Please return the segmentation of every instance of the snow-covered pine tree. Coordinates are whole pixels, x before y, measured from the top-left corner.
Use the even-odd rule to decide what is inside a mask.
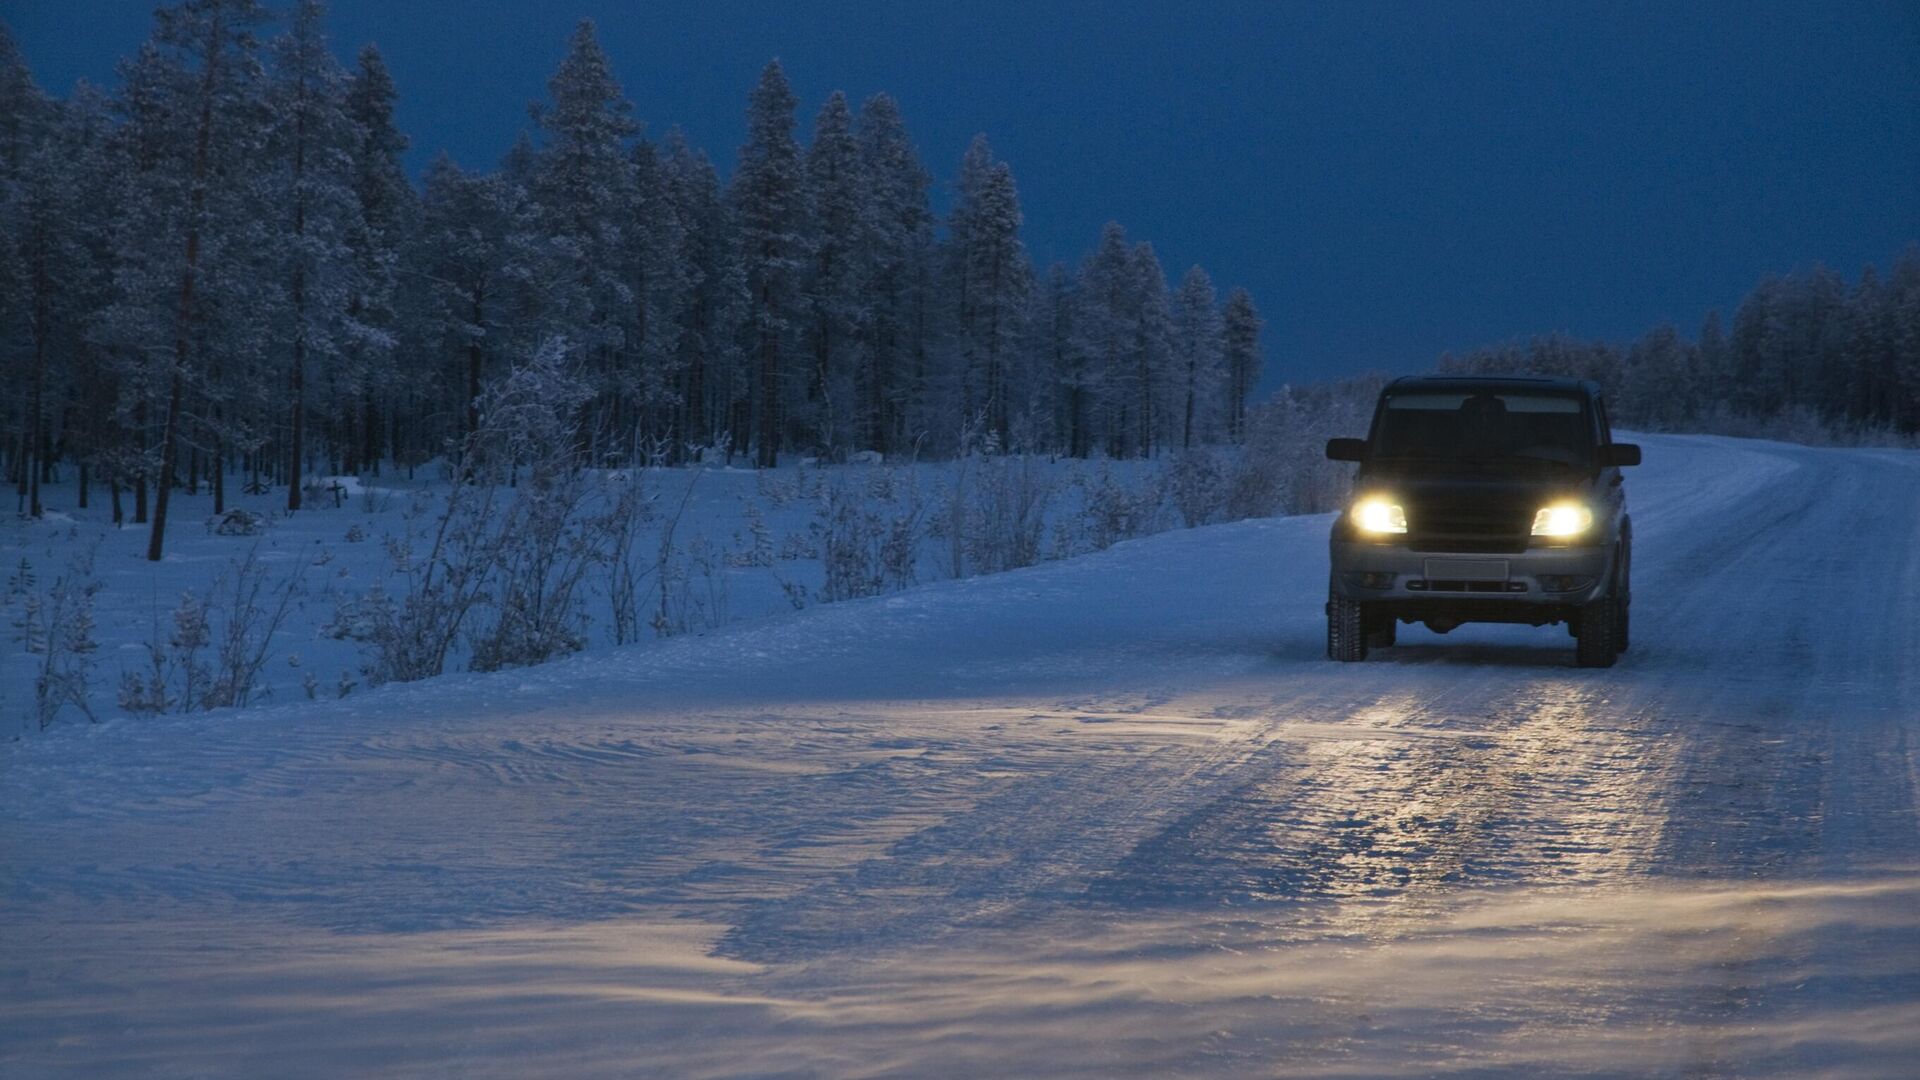
[[[1892,382],[1897,401],[1889,411],[1898,429],[1909,433],[1920,431],[1920,246],[1908,246],[1893,263],[1881,292],[1883,333],[1888,343],[1887,363],[1894,371]]]
[[[17,181],[25,165],[27,155],[43,135],[50,102],[35,82],[15,39],[4,24],[0,24],[0,183],[9,184]]]
[[[1692,348],[1680,338],[1676,329],[1671,324],[1663,324],[1648,332],[1629,347],[1624,358],[1621,382],[1613,409],[1661,429],[1670,429],[1684,421],[1688,396],[1687,381],[1692,362],[1690,355]]]
[[[1130,363],[1139,315],[1131,255],[1123,227],[1111,221],[1103,229],[1099,247],[1082,261],[1075,289],[1076,307],[1073,316],[1073,342],[1085,362],[1080,381],[1087,399],[1089,450],[1096,448],[1115,458],[1132,453],[1131,436],[1137,427],[1132,408],[1136,401],[1137,368]]]
[[[884,454],[894,453],[907,443],[910,411],[923,397],[929,354],[927,310],[933,247],[933,216],[928,204],[929,176],[915,152],[896,104],[890,96],[878,93],[863,104],[855,127],[866,183],[866,207],[861,219],[868,234],[861,246],[864,263],[861,274],[867,294],[868,334],[858,394],[865,423],[864,446]]]
[[[673,244],[656,248],[656,257],[672,266],[686,292],[677,295],[677,351],[672,368],[679,385],[673,401],[679,412],[674,428],[688,446],[704,449],[724,440],[730,449],[746,447],[748,437],[744,422],[734,431],[734,416],[744,416],[748,392],[738,343],[746,289],[730,211],[722,195],[716,171],[704,154],[689,147],[678,129],[669,132],[660,159],[664,207],[674,217]]]
[[[159,392],[136,410],[144,427],[152,404],[161,416],[154,501],[147,556],[153,562],[162,558],[169,500],[176,479],[185,426],[204,428],[222,419],[216,414],[189,412],[188,394],[229,396],[261,362],[261,254],[270,248],[261,234],[258,174],[265,138],[264,80],[253,30],[268,17],[256,0],[185,0],[157,11],[147,67],[128,82],[141,97],[127,105],[157,111],[139,137],[153,140],[138,148],[152,158],[136,163],[121,236],[124,273],[115,277],[123,316],[112,320],[121,330],[165,327],[161,338],[118,338],[131,349],[151,349],[155,340],[169,343],[150,390]],[[217,374],[208,361],[217,356],[226,366]]]
[[[852,128],[852,116],[844,94],[835,90],[817,116],[813,138],[805,157],[808,262],[801,286],[807,309],[803,331],[809,367],[794,417],[804,437],[830,459],[854,447],[869,426],[856,416],[855,381],[864,364],[870,315],[868,284],[862,273],[866,226],[868,180]]]
[[[1007,446],[1012,412],[1009,397],[1009,365],[1014,360],[1031,285],[1031,269],[1018,233],[1023,221],[1011,169],[1003,162],[995,160],[984,136],[976,136],[962,162],[955,207],[950,218],[949,267],[953,322],[957,420],[968,424],[978,418],[1000,447]]]
[[[1222,320],[1211,278],[1197,265],[1188,269],[1172,302],[1171,348],[1173,373],[1181,382],[1180,446],[1185,450],[1218,438],[1217,406],[1224,398],[1220,388],[1223,350]]]
[[[459,422],[436,429],[436,439],[414,449],[431,455],[479,428],[479,402],[485,383],[502,363],[513,338],[508,279],[519,272],[511,262],[507,236],[514,211],[512,196],[502,175],[466,173],[443,154],[425,172],[419,222],[405,255],[409,288],[406,303],[409,334],[437,372],[446,396],[433,403],[431,412],[459,417]]]
[[[59,256],[52,251],[63,238],[57,178],[48,174],[50,143],[58,108],[35,84],[11,37],[0,27],[0,335],[0,376],[19,392],[9,393],[4,415],[8,455],[22,511],[40,517],[39,464],[44,458],[47,439],[45,412],[50,342],[54,326],[52,306]]]
[[[1050,266],[1044,281],[1035,290],[1028,322],[1028,366],[1033,375],[1029,385],[1037,404],[1049,409],[1050,423],[1045,431],[1053,447],[1063,447],[1070,456],[1085,458],[1091,451],[1087,366],[1075,334],[1076,299],[1073,276],[1061,262]]]
[[[1010,167],[998,161],[978,194],[970,240],[971,276],[975,282],[972,324],[966,330],[974,355],[979,360],[982,407],[987,431],[996,436],[1002,449],[1009,445],[1009,427],[1013,410],[1009,387],[1013,380],[1009,369],[1016,356],[1023,329],[1022,321],[1031,288],[1031,271],[1019,233],[1022,217]]]
[[[182,217],[178,210],[185,203],[188,169],[180,163],[192,136],[191,117],[180,110],[179,84],[191,77],[172,54],[150,39],[119,65],[120,86],[112,105],[120,120],[111,131],[106,156],[109,166],[104,201],[112,263],[108,305],[99,313],[93,335],[103,354],[103,367],[115,391],[111,444],[102,447],[102,462],[117,503],[121,484],[131,488],[133,524],[149,523],[149,486],[158,469],[155,428],[157,388],[164,385],[177,302],[178,275],[173,262],[183,246]]]
[[[29,387],[44,376],[45,345],[46,316],[39,310],[41,290],[34,283],[44,277],[34,269],[38,212],[31,192],[35,184],[27,163],[43,149],[55,107],[35,83],[10,33],[0,24],[0,375],[10,387]],[[23,507],[38,517],[38,492],[28,493],[41,430],[36,402],[41,396],[32,391],[11,393],[0,413],[6,453]]]
[[[624,217],[628,223],[623,236],[629,288],[635,298],[634,311],[626,326],[621,352],[621,386],[633,409],[624,430],[614,434],[630,448],[638,446],[651,455],[664,446],[674,460],[680,460],[675,444],[679,442],[680,345],[698,272],[686,259],[685,222],[672,201],[666,169],[655,144],[642,139],[631,146],[631,205]]]
[[[637,372],[620,370],[626,337],[643,338],[646,328],[632,283],[636,257],[631,217],[635,204],[634,170],[626,142],[640,131],[590,20],[582,19],[571,36],[567,54],[547,84],[550,101],[529,107],[543,140],[530,168],[527,184],[531,201],[525,250],[537,267],[536,276],[523,282],[523,293],[535,306],[531,321],[547,334],[565,334],[593,374],[597,397],[585,436],[592,443],[616,437],[629,446],[634,427]]]
[[[351,341],[367,337],[350,316],[356,261],[348,242],[360,215],[353,153],[361,138],[346,110],[347,79],[330,50],[324,32],[325,6],[318,0],[298,0],[285,33],[273,42],[274,67],[269,99],[273,119],[269,147],[274,166],[268,198],[280,216],[282,271],[286,309],[275,339],[284,342],[287,370],[287,510],[301,510],[304,479],[312,456],[307,437],[310,408],[309,381],[318,381],[329,393],[329,413],[337,412],[340,397],[358,397],[358,378],[339,369]]]
[[[1182,384],[1171,369],[1171,352],[1168,346],[1170,316],[1166,275],[1150,242],[1141,241],[1132,248],[1129,259],[1134,293],[1132,303],[1137,314],[1133,322],[1134,338],[1131,348],[1137,398],[1137,453],[1148,458],[1179,435],[1174,423],[1180,414],[1176,404]]]
[[[1226,375],[1223,386],[1225,398],[1222,403],[1227,422],[1227,437],[1235,443],[1244,442],[1246,435],[1247,404],[1261,375],[1261,353],[1259,339],[1263,325],[1249,293],[1244,288],[1235,288],[1229,294],[1222,313],[1223,352]]]
[[[360,50],[345,92],[345,110],[353,132],[350,168],[357,212],[350,217],[345,239],[352,263],[347,312],[353,335],[345,344],[345,369],[354,377],[353,395],[341,403],[334,422],[346,446],[347,471],[379,471],[380,457],[388,447],[382,435],[383,419],[396,416],[396,395],[410,388],[392,363],[399,345],[398,284],[401,252],[418,215],[417,196],[402,167],[401,157],[409,142],[397,129],[393,117],[397,91],[379,50],[370,43]]]
[[[93,339],[98,317],[110,301],[114,254],[111,244],[112,215],[108,203],[114,161],[111,155],[112,121],[107,97],[83,81],[62,104],[49,139],[46,171],[54,176],[55,220],[62,221],[57,291],[50,308],[54,318],[49,395],[57,391],[63,401],[46,406],[61,416],[60,429],[43,461],[43,471],[61,451],[77,464],[77,506],[88,509],[92,470],[112,440],[112,416],[117,392],[109,368]]]
[[[787,423],[781,406],[791,374],[792,336],[802,316],[797,280],[804,263],[804,181],[799,148],[792,135],[796,100],[777,59],[768,63],[748,101],[748,141],[743,145],[730,192],[748,297],[746,332],[754,369],[752,407],[756,464],[765,469],[776,465]]]

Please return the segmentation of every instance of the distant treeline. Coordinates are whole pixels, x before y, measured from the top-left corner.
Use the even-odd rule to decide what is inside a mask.
[[[768,64],[747,102],[749,133],[729,182],[675,131],[647,139],[587,21],[576,29],[527,130],[496,169],[472,172],[441,156],[416,187],[401,167],[408,140],[394,125],[395,83],[372,45],[346,70],[328,47],[321,4],[300,0],[280,26],[256,0],[185,0],[157,10],[151,38],[121,64],[115,89],[80,86],[62,100],[38,90],[15,43],[0,29],[0,430],[24,510],[39,513],[38,484],[65,462],[88,484],[131,497],[136,522],[154,515],[153,552],[158,557],[168,490],[210,484],[221,498],[229,472],[257,488],[281,484],[297,510],[304,473],[365,471],[439,457],[479,427],[483,389],[557,339],[594,392],[583,408],[579,460],[596,464],[719,456],[770,466],[787,456],[943,456],[978,447],[1126,457],[1240,438],[1259,363],[1260,318],[1244,290],[1221,298],[1198,266],[1171,288],[1153,248],[1110,224],[1081,264],[1035,270],[1022,246],[1020,206],[1011,171],[979,137],[960,159],[950,214],[935,218],[925,170],[894,102],[883,93],[854,108],[837,92],[823,104],[804,147],[794,136],[797,102],[778,63]]]
[[[1659,430],[1703,430],[1843,441],[1911,441],[1920,430],[1920,248],[1908,248],[1883,278],[1871,265],[1851,284],[1827,269],[1762,281],[1739,305],[1728,328],[1717,313],[1710,313],[1691,341],[1670,325],[1657,327],[1626,347],[1553,336],[1444,356],[1439,368],[1454,372],[1521,372],[1594,378],[1608,389],[1617,418],[1630,425]]]

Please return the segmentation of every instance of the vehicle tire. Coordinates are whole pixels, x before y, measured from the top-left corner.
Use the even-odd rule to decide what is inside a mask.
[[[1344,662],[1354,662],[1366,659],[1368,645],[1363,626],[1363,609],[1359,602],[1335,596],[1327,602],[1328,629],[1327,636],[1327,654],[1329,659]]]
[[[1592,601],[1578,610],[1576,617],[1576,660],[1579,667],[1601,668],[1613,666],[1618,653],[1619,605],[1615,597],[1610,595]]]
[[[1371,619],[1363,619],[1363,625],[1367,628],[1366,643],[1369,648],[1387,648],[1395,645],[1397,638],[1397,619],[1390,615],[1382,615]]]

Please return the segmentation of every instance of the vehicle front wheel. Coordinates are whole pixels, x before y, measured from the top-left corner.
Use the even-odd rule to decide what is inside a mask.
[[[1620,606],[1615,596],[1606,596],[1591,602],[1579,609],[1575,616],[1576,660],[1579,667],[1603,668],[1612,666],[1619,652]]]
[[[1354,662],[1366,659],[1368,647],[1364,625],[1364,612],[1359,602],[1332,595],[1326,606],[1328,620],[1327,639],[1327,654],[1329,659],[1344,662]]]

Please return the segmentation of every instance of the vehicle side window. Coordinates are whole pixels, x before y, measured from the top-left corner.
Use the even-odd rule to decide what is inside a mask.
[[[1595,402],[1596,415],[1599,427],[1598,435],[1600,445],[1610,445],[1612,442],[1610,420],[1607,413],[1604,398],[1596,397]]]

